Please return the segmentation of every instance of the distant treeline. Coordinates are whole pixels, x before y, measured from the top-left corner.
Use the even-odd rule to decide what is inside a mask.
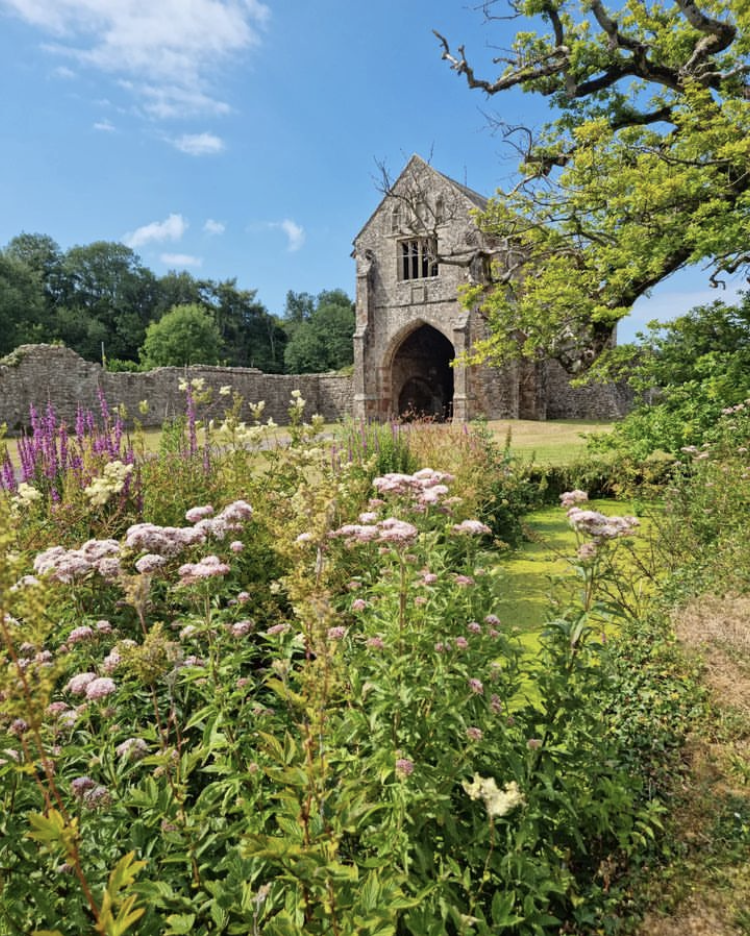
[[[272,315],[256,298],[256,291],[237,288],[236,279],[218,281],[194,278],[190,273],[173,271],[157,277],[129,247],[117,242],[99,241],[64,251],[48,235],[21,233],[0,250],[0,357],[22,344],[62,343],[90,361],[105,362],[110,369],[134,370],[157,365],[210,364],[258,368],[269,373],[306,373],[339,370],[353,361],[354,304],[342,289],[323,291],[317,296],[289,291],[283,316]]]

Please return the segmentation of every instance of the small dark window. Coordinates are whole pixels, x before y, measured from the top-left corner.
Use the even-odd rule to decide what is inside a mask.
[[[392,212],[391,223],[391,230],[394,234],[400,232],[401,225],[401,221],[400,206],[395,206]]]
[[[436,258],[436,246],[434,240],[427,238],[417,238],[400,242],[398,246],[399,252],[399,279],[403,281],[433,277],[438,276],[438,264]]]
[[[445,205],[444,200],[442,196],[438,196],[435,203],[435,219],[437,223],[442,223],[445,219]]]

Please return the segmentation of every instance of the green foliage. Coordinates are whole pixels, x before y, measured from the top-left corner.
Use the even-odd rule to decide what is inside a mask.
[[[194,305],[176,307],[164,315],[162,319],[149,325],[146,334],[141,354],[144,366],[150,368],[165,366],[185,366],[195,364],[218,364],[220,356],[221,336],[213,315],[202,307]]]
[[[353,337],[355,322],[354,304],[342,290],[322,291],[315,299],[306,294],[297,295],[290,291],[287,297],[287,317],[284,323],[289,336],[284,352],[285,369],[289,373],[316,373],[339,370],[353,363]]]
[[[662,814],[629,743],[638,728],[608,695],[617,664],[600,632],[629,613],[609,600],[617,541],[602,541],[594,559],[574,562],[580,587],[574,601],[551,620],[539,655],[530,654],[495,612],[505,585],[486,525],[458,523],[503,496],[521,510],[529,498],[506,453],[479,430],[440,437],[463,472],[407,471],[409,452],[394,435],[383,465],[402,469],[371,484],[370,460],[335,458],[319,438],[321,420],[306,422],[299,392],[290,400],[291,444],[272,447],[259,404],[251,409],[253,427],[242,422],[243,400],[233,399],[223,425],[210,427],[213,449],[191,441],[201,389],[190,384],[187,422],[175,428],[162,452],[137,463],[141,495],[123,506],[128,518],[89,510],[85,546],[69,554],[59,540],[65,517],[84,517],[79,493],[66,486],[59,506],[2,494],[0,511],[34,509],[20,522],[0,523],[0,751],[0,868],[0,928],[26,933],[63,925],[78,932],[148,936],[185,933],[354,934],[525,936],[613,925],[614,877],[655,852]],[[99,550],[117,562],[97,566]],[[34,568],[41,583],[21,577]]]
[[[8,252],[0,252],[0,320],[4,324],[0,338],[0,355],[5,355],[21,344],[41,343],[46,337],[46,315],[44,294],[41,279],[38,274]]]
[[[720,0],[703,8],[680,2],[667,12],[658,2],[626,2],[615,9],[577,0],[549,4],[530,1],[512,5],[516,15],[524,18],[509,55],[495,60],[501,74],[484,80],[464,57],[463,47],[455,56],[443,38],[444,58],[474,87],[493,95],[515,87],[547,97],[558,115],[536,139],[516,128],[507,130],[522,151],[521,180],[509,191],[500,191],[479,221],[493,242],[513,244],[512,262],[497,261],[491,286],[468,291],[467,303],[482,302],[494,335],[482,350],[495,356],[552,354],[573,371],[583,371],[608,345],[615,323],[627,314],[635,300],[670,274],[694,264],[710,264],[715,280],[746,267],[749,227],[747,162],[750,155],[750,103],[747,92],[748,20],[746,5],[734,0]],[[502,20],[486,4],[487,21]]]
[[[593,437],[591,448],[601,451],[615,450],[641,461],[658,451],[677,455],[683,447],[702,444],[712,439],[717,420],[723,410],[742,402],[750,395],[750,294],[743,294],[740,304],[731,307],[719,301],[697,308],[667,324],[653,323],[642,339],[642,346],[619,350],[624,357],[622,364],[606,369],[607,376],[626,376],[636,393],[636,408],[617,425],[609,436]]]

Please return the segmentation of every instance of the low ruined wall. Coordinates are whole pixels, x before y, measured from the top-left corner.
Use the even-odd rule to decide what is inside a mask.
[[[570,377],[557,361],[547,363],[545,395],[546,395],[546,418],[551,420],[558,419],[577,419],[612,420],[624,417],[632,408],[634,399],[632,391],[626,384],[593,384],[575,388],[570,386]]]
[[[51,402],[58,419],[70,425],[75,423],[78,407],[98,413],[100,389],[111,410],[122,405],[146,427],[161,426],[165,420],[185,413],[185,393],[179,390],[180,380],[200,378],[214,391],[212,402],[201,410],[201,418],[221,418],[232,400],[218,393],[222,387],[229,386],[248,403],[265,402],[264,418],[272,417],[279,425],[287,424],[292,390],[299,390],[306,403],[306,415],[318,413],[329,423],[352,414],[353,378],[334,374],[279,375],[264,373],[254,368],[232,368],[208,366],[185,368],[161,368],[145,373],[108,373],[98,364],[85,361],[70,349],[48,345],[27,345],[19,348],[0,362],[0,424],[5,423],[11,435],[29,426],[30,404],[42,413]],[[546,367],[544,397],[537,415],[552,419],[612,419],[624,415],[632,406],[632,396],[626,387],[597,385],[573,389],[561,367],[553,362]],[[489,418],[503,418],[517,414],[517,401],[506,401],[490,394],[483,402],[495,411],[484,414]],[[149,403],[147,413],[139,412],[142,401]],[[248,419],[250,414],[246,408],[239,418]]]
[[[179,390],[179,381],[201,377],[214,392],[212,402],[201,410],[201,417],[221,417],[232,400],[218,393],[222,387],[229,386],[248,403],[265,402],[264,419],[271,417],[281,426],[289,422],[288,412],[292,390],[299,390],[306,403],[306,416],[318,413],[328,421],[334,421],[351,412],[352,378],[333,374],[280,375],[266,374],[254,368],[233,368],[206,366],[183,368],[159,368],[146,373],[107,372],[98,364],[85,361],[70,349],[47,345],[21,346],[0,363],[0,424],[5,423],[11,434],[29,426],[30,404],[42,413],[51,401],[58,419],[71,425],[75,423],[78,407],[98,413],[100,388],[111,410],[124,404],[128,414],[135,416],[146,426],[161,426],[164,420],[185,413],[185,393]],[[142,414],[138,408],[143,400],[148,402],[148,411]],[[240,418],[250,419],[246,408]]]

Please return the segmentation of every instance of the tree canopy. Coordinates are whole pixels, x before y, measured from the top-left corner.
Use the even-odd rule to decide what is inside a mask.
[[[228,366],[255,367],[269,373],[284,371],[284,349],[296,318],[305,325],[320,299],[302,293],[289,295],[301,303],[299,313],[283,323],[258,300],[255,290],[240,289],[235,278],[221,281],[194,278],[190,273],[171,271],[160,277],[144,266],[136,253],[122,243],[101,241],[64,250],[45,234],[21,233],[0,250],[0,321],[5,326],[0,338],[0,356],[22,344],[54,341],[63,343],[88,360],[105,360],[111,368],[134,368],[150,355],[142,353],[148,328],[177,307],[199,307],[210,316],[219,334],[218,362]],[[324,353],[321,369],[340,366],[342,329],[335,324],[330,330],[331,350]],[[341,290],[325,292],[333,306],[351,308],[351,302]]]
[[[289,337],[284,352],[284,357],[287,373],[309,373],[339,370],[353,363],[353,337],[355,326],[354,304],[344,291],[339,289],[323,291],[315,298],[306,293],[288,292],[284,324]]]
[[[148,326],[141,354],[144,364],[150,368],[165,366],[187,366],[197,364],[210,365],[219,364],[221,345],[221,334],[214,318],[209,311],[199,305],[184,305],[173,308],[157,322],[153,322]]]
[[[746,402],[750,394],[750,293],[745,292],[734,306],[718,300],[708,305],[698,306],[669,323],[651,323],[640,345],[624,345],[611,355],[601,375],[606,379],[626,379],[636,392],[636,404],[632,412],[616,425],[611,433],[600,438],[597,443],[600,448],[613,448],[642,459],[657,450],[676,453],[685,446],[699,445],[711,439],[721,412]]]
[[[491,284],[470,289],[466,300],[484,307],[494,336],[481,350],[495,357],[552,354],[573,372],[585,370],[608,345],[617,322],[628,313],[635,301],[672,273],[702,263],[713,285],[750,267],[750,5],[744,0],[676,0],[672,4],[648,0],[627,0],[609,10],[601,0],[489,0],[481,6],[489,26],[502,32],[508,19],[519,26],[511,47],[492,60],[499,73],[489,78],[479,77],[464,47],[454,48],[439,34],[443,57],[470,87],[492,97],[514,87],[546,97],[558,116],[536,137],[529,129],[498,124],[520,153],[520,180],[510,191],[499,191],[480,222],[496,252]]]

